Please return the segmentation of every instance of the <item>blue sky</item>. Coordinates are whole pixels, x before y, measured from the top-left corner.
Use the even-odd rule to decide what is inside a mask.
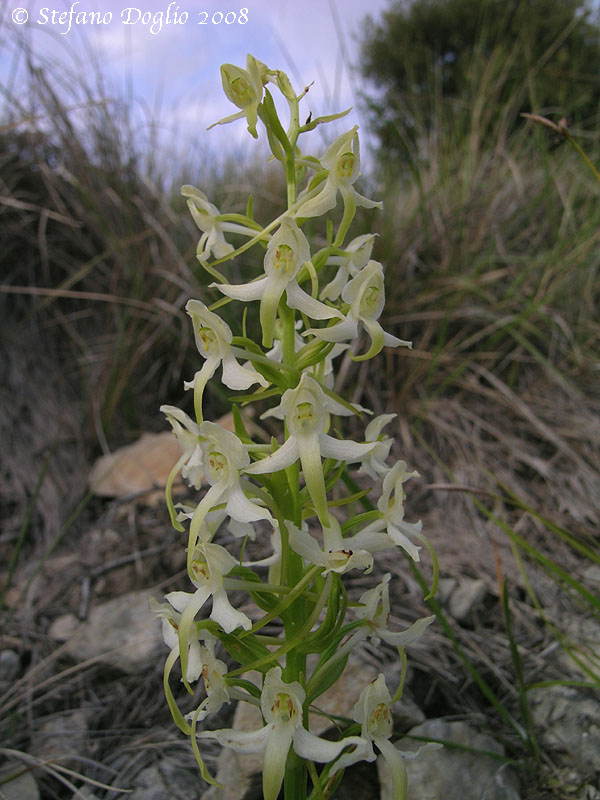
[[[271,67],[284,68],[297,88],[315,81],[305,102],[305,113],[321,114],[356,105],[356,93],[361,84],[360,76],[352,72],[358,53],[356,38],[368,13],[378,19],[390,0],[235,0],[181,0],[170,4],[165,0],[69,0],[2,0],[0,15],[0,71],[3,76],[15,69],[14,46],[17,37],[25,37],[36,58],[62,62],[71,73],[93,76],[98,68],[110,93],[126,98],[151,118],[161,119],[165,139],[176,130],[179,136],[201,139],[211,136],[209,146],[237,145],[246,135],[243,122],[205,132],[206,126],[235,110],[222,93],[218,67],[225,61],[243,66],[248,51]],[[357,110],[341,124],[345,130],[356,123],[365,125]],[[240,24],[242,7],[247,9],[247,22]],[[16,62],[17,77],[21,66]]]

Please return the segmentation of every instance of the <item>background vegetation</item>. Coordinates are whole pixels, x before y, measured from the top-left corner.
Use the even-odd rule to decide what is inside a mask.
[[[382,20],[367,25],[363,43],[364,100],[382,149],[369,192],[384,194],[384,215],[365,214],[356,231],[378,229],[376,253],[387,269],[386,329],[416,343],[410,354],[391,352],[356,369],[346,363],[341,379],[374,411],[398,411],[399,456],[418,468],[423,478],[409,500],[439,552],[443,576],[483,578],[488,591],[486,606],[473,626],[450,626],[439,605],[441,635],[415,657],[413,689],[428,715],[480,713],[522,767],[525,797],[567,796],[560,770],[527,724],[527,686],[539,681],[572,681],[598,689],[599,658],[572,620],[600,616],[590,567],[598,564],[597,531],[600,520],[600,350],[599,345],[600,183],[561,132],[522,119],[522,110],[569,120],[569,130],[595,164],[600,163],[598,128],[600,28],[580,1],[417,0],[392,6]],[[42,68],[27,54],[29,83],[27,107],[9,88],[0,126],[0,335],[3,351],[0,367],[0,554],[4,644],[20,651],[26,669],[19,679],[23,700],[0,720],[3,739],[26,751],[41,719],[59,709],[89,703],[92,692],[102,701],[90,727],[95,763],[86,774],[132,778],[122,754],[123,743],[137,746],[137,769],[150,761],[157,746],[177,748],[161,703],[160,676],[149,676],[143,692],[121,676],[94,675],[39,694],[26,675],[54,652],[46,630],[72,597],[64,591],[65,575],[46,571],[46,582],[27,583],[50,555],[84,547],[93,563],[93,530],[107,521],[124,534],[113,556],[164,542],[169,523],[161,512],[141,512],[142,525],[86,492],[86,476],[95,455],[165,426],[157,410],[161,402],[181,402],[181,383],[198,367],[183,306],[189,297],[212,298],[193,256],[198,235],[177,192],[181,182],[198,184],[223,211],[243,210],[248,185],[257,187],[256,218],[271,218],[282,196],[278,176],[261,163],[250,164],[242,175],[234,161],[191,161],[161,174],[151,147],[139,146],[129,109],[96,86],[64,75],[57,64]],[[157,557],[106,593],[117,593],[170,579],[169,562]],[[419,614],[417,577],[404,579],[405,593],[396,599],[408,618]],[[542,656],[553,645],[578,659],[578,671]],[[43,784],[48,797],[68,796],[52,777]],[[222,399],[212,394],[212,414],[220,414]],[[592,767],[577,786],[595,780]]]

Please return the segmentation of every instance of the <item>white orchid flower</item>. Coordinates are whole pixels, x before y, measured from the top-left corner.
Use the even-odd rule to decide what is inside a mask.
[[[224,585],[224,578],[237,564],[236,560],[223,546],[201,540],[196,546],[188,567],[190,578],[196,588],[195,592],[174,591],[166,595],[168,602],[183,615],[179,627],[181,644],[183,639],[182,631],[185,627],[188,630],[196,614],[208,599],[212,595],[213,607],[209,617],[222,626],[224,632],[229,633],[240,626],[246,630],[251,627],[251,622],[245,614],[233,608],[229,602]]]
[[[323,576],[332,571],[342,575],[355,567],[370,572],[373,567],[373,557],[367,550],[363,549],[355,551],[349,549],[342,535],[339,523],[331,514],[329,518],[330,526],[323,528],[323,548],[319,543],[309,532],[305,522],[301,530],[288,521],[287,526],[290,547],[310,564],[324,566]]]
[[[229,703],[233,693],[233,687],[229,687],[225,679],[228,670],[226,664],[215,656],[214,648],[218,640],[209,633],[205,631],[202,636],[204,643],[200,645],[201,671],[203,679],[206,697],[196,710],[185,716],[189,720],[201,721],[209,715],[218,711],[225,703]]]
[[[198,505],[191,519],[188,553],[193,550],[203,524],[209,511],[221,502],[225,502],[225,512],[234,520],[241,523],[253,522],[261,519],[266,520],[276,527],[277,523],[268,510],[259,505],[247,497],[241,483],[240,472],[249,466],[250,461],[246,448],[234,433],[226,430],[215,422],[203,421],[198,428],[205,477],[210,487]]]
[[[386,474],[383,481],[382,494],[377,503],[378,510],[382,513],[382,517],[368,525],[357,534],[346,541],[351,542],[356,546],[365,546],[370,542],[373,546],[368,548],[374,553],[374,549],[385,549],[385,534],[393,544],[402,547],[416,561],[420,560],[419,552],[421,548],[415,545],[411,538],[423,539],[421,534],[422,526],[421,520],[415,523],[409,523],[404,520],[404,503],[406,495],[402,485],[412,477],[418,476],[418,471],[408,472],[406,463],[400,459]],[[385,532],[384,537],[380,536]]]
[[[168,421],[171,425],[175,436],[182,450],[183,454],[177,466],[181,468],[182,477],[196,489],[201,487],[204,477],[204,469],[202,461],[202,453],[199,440],[198,425],[183,411],[176,407],[168,405],[160,405],[160,411],[166,415]]]
[[[205,360],[203,367],[195,375],[192,381],[183,383],[186,389],[193,388],[195,405],[198,415],[201,410],[202,395],[207,382],[212,378],[218,366],[222,363],[222,382],[229,388],[235,390],[244,390],[257,383],[264,387],[268,386],[268,381],[249,364],[243,366],[238,363],[231,350],[231,344],[233,335],[228,325],[217,315],[212,312],[199,300],[189,300],[185,308],[192,320],[195,339],[198,350]]]
[[[217,207],[211,203],[202,191],[191,185],[184,185],[181,189],[182,195],[187,198],[187,204],[194,221],[203,234],[198,243],[196,253],[198,259],[202,262],[208,260],[211,254],[217,259],[224,258],[234,251],[233,246],[225,240],[224,234],[228,232],[241,234],[253,238],[256,234],[257,230],[235,222],[224,221]]]
[[[237,563],[236,559],[223,547],[210,541],[212,534],[208,526],[205,525],[198,530],[198,539],[193,545],[192,552],[188,551],[188,575],[196,588],[196,592],[175,591],[167,594],[166,599],[175,610],[181,613],[178,629],[179,652],[182,668],[182,674],[187,676],[189,644],[193,633],[195,616],[211,596],[213,606],[209,617],[219,624],[227,634],[240,627],[247,631],[253,625],[247,615],[233,607],[229,601],[224,584],[224,579]]]
[[[172,653],[176,652],[179,657],[179,631],[181,619],[181,614],[174,610],[170,604],[159,604],[151,597],[151,609],[162,620],[162,635],[165,643]],[[202,672],[202,659],[201,646],[198,636],[194,635],[188,638],[186,659],[185,657],[186,668],[181,680],[190,684],[198,680]]]
[[[405,759],[412,759],[418,756],[420,752],[430,749],[439,749],[440,744],[428,743],[414,752],[401,752],[389,741],[393,731],[393,719],[391,709],[392,699],[382,673],[362,691],[353,711],[353,719],[361,725],[361,745],[352,753],[343,754],[333,767],[337,769],[344,768],[360,760],[373,761],[376,757],[373,746],[377,747],[388,764],[392,779],[392,800],[405,800],[407,789],[407,775]]]
[[[279,471],[300,460],[307,488],[320,521],[324,527],[330,526],[324,478],[321,457],[331,458],[348,463],[361,460],[374,447],[376,443],[361,443],[337,439],[324,433],[329,427],[329,414],[350,415],[352,411],[330,398],[310,375],[303,373],[297,388],[284,391],[280,405],[264,413],[262,417],[272,416],[285,419],[289,436],[282,446],[274,453],[246,468],[246,474],[264,474]]]
[[[248,125],[247,129],[255,139],[259,137],[256,128],[258,120],[258,107],[263,97],[263,84],[267,82],[268,67],[248,54],[246,70],[231,64],[225,64],[220,67],[223,89],[228,99],[241,110],[210,125],[208,129],[246,117]]]
[[[334,663],[345,657],[362,641],[369,637],[376,646],[382,640],[394,647],[403,648],[412,644],[422,637],[428,627],[435,619],[434,615],[419,619],[404,631],[392,632],[388,628],[390,609],[388,584],[391,576],[387,572],[380,583],[375,587],[363,593],[359,600],[360,605],[355,609],[356,617],[364,623],[356,628],[332,657],[328,664],[329,669],[333,668]],[[348,546],[346,538],[343,542]]]
[[[353,745],[364,747],[364,740],[357,736],[351,736],[334,743],[311,734],[304,728],[302,722],[305,692],[299,682],[286,683],[281,678],[281,667],[271,668],[265,677],[261,697],[261,711],[266,722],[265,726],[256,731],[246,732],[234,729],[225,729],[196,733],[198,738],[216,739],[220,744],[240,753],[257,753],[264,750],[263,771],[263,800],[276,800],[283,781],[287,756],[291,745],[299,757],[322,763],[331,761],[338,757],[346,747]]]
[[[364,234],[353,239],[344,249],[345,255],[330,256],[327,260],[327,265],[339,265],[339,268],[333,280],[323,288],[320,294],[321,299],[337,300],[350,277],[355,275],[370,261],[374,240],[378,234]]]
[[[384,346],[396,347],[401,346],[412,347],[412,343],[385,332],[378,321],[385,303],[385,294],[383,268],[379,262],[371,260],[357,275],[348,282],[342,291],[342,300],[351,306],[343,321],[329,327],[317,329],[311,328],[304,332],[304,336],[311,334],[324,341],[337,342],[355,338],[358,334],[359,322],[363,324],[371,339],[371,345],[367,353],[356,359],[361,360],[373,357],[379,353]]]
[[[295,212],[296,217],[301,218],[320,216],[335,207],[338,190],[341,194],[345,204],[352,203],[365,208],[382,208],[381,202],[371,200],[361,195],[355,190],[353,185],[360,175],[360,155],[358,135],[358,126],[354,126],[351,130],[336,138],[328,147],[320,161],[327,174],[323,184],[316,195],[310,196],[315,190],[306,190],[298,198],[298,202]]]
[[[365,442],[375,442],[376,446],[369,452],[361,462],[358,472],[366,474],[375,481],[387,473],[390,469],[385,462],[389,454],[393,441],[391,437],[382,435],[382,429],[398,415],[392,413],[377,416],[368,424],[365,430]]]
[[[376,645],[380,639],[395,647],[404,647],[418,640],[424,633],[427,628],[435,619],[435,614],[418,620],[406,630],[398,632],[393,632],[388,629],[390,610],[389,590],[388,585],[391,578],[390,573],[386,573],[378,585],[362,594],[359,600],[361,605],[355,609],[356,616],[364,621],[365,626],[357,630],[356,633],[364,633],[361,638],[370,637]]]
[[[287,216],[282,218],[280,226],[269,242],[264,261],[265,275],[250,283],[238,285],[222,284],[212,284],[228,297],[243,301],[260,300],[260,319],[263,337],[263,347],[272,347],[277,307],[285,290],[288,306],[301,311],[311,318],[321,320],[335,318],[343,318],[340,312],[318,301],[302,290],[296,281],[296,277],[302,266],[310,260],[310,249],[308,241],[293,219]]]

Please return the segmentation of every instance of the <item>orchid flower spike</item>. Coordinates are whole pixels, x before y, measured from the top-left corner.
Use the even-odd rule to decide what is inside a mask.
[[[300,310],[311,318],[320,320],[335,318],[343,319],[340,312],[318,301],[302,290],[296,280],[297,275],[303,265],[310,260],[310,248],[307,239],[291,217],[284,216],[278,230],[269,241],[264,261],[264,275],[257,280],[246,284],[237,285],[223,284],[212,284],[228,297],[244,301],[260,300],[260,319],[263,337],[263,346],[271,347],[273,343],[275,320],[280,300],[285,290],[288,306]]]
[[[194,221],[203,234],[198,243],[196,252],[198,260],[202,263],[208,260],[212,254],[217,259],[224,258],[234,251],[233,246],[225,240],[225,232],[237,233],[251,237],[256,236],[256,230],[241,224],[233,222],[223,221],[217,207],[211,203],[203,192],[190,185],[184,185],[181,189],[182,195],[187,198],[187,204]]]
[[[358,334],[359,322],[363,324],[371,339],[371,345],[367,353],[354,359],[361,360],[373,357],[379,353],[384,346],[396,347],[401,346],[412,347],[412,343],[398,338],[385,332],[378,321],[385,303],[385,296],[383,267],[379,262],[369,261],[367,265],[353,278],[346,285],[342,291],[342,299],[351,306],[344,321],[329,327],[317,329],[311,328],[304,332],[304,336],[311,334],[324,341],[337,342],[355,338]]]
[[[337,742],[326,740],[312,734],[303,727],[302,721],[305,692],[299,682],[285,683],[281,677],[281,668],[277,666],[269,670],[265,677],[261,698],[261,711],[266,722],[265,726],[255,731],[247,732],[234,729],[222,729],[197,733],[198,738],[216,739],[220,744],[240,753],[256,753],[264,751],[263,770],[263,800],[276,800],[283,781],[287,756],[291,745],[299,757],[322,763],[331,761],[338,757],[347,746],[356,745],[364,747],[363,738],[356,736],[350,736]]]
[[[341,135],[331,143],[320,160],[326,174],[323,184],[315,196],[314,189],[305,191],[299,195],[295,213],[295,217],[304,218],[320,216],[336,206],[337,191],[341,193],[345,205],[351,203],[366,208],[382,208],[381,202],[371,200],[361,195],[355,190],[353,185],[360,175],[360,155],[358,133],[358,126],[354,126],[351,130]]]
[[[201,420],[203,390],[213,376],[218,366],[222,363],[222,382],[229,388],[235,390],[244,390],[257,383],[264,387],[268,386],[268,381],[250,365],[241,366],[231,352],[232,332],[228,325],[216,314],[212,313],[200,300],[190,300],[186,305],[186,310],[192,320],[196,345],[201,355],[206,359],[204,365],[195,375],[192,381],[183,383],[186,389],[194,388],[194,403],[197,415]]]
[[[337,439],[327,434],[330,413],[347,416],[354,412],[327,396],[316,380],[304,372],[297,387],[285,391],[280,404],[261,416],[272,416],[285,419],[289,435],[283,445],[274,453],[246,468],[246,474],[265,474],[281,470],[300,460],[307,488],[322,526],[328,527],[330,523],[321,458],[325,457],[348,463],[363,459],[369,451],[375,447],[376,443],[361,443]]]

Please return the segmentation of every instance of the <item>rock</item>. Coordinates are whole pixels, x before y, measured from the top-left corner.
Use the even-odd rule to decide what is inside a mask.
[[[135,790],[127,796],[132,800],[199,800],[202,794],[200,783],[199,772],[194,773],[183,768],[175,761],[168,758],[163,758],[156,764],[145,769],[137,776]]]
[[[374,667],[360,660],[355,654],[351,654],[342,677],[326,692],[316,700],[315,704],[324,714],[310,713],[309,718],[310,732],[319,735],[333,726],[325,714],[332,714],[351,718],[353,709],[362,688],[377,677],[377,672]],[[224,748],[219,756],[217,778],[224,788],[211,787],[202,800],[241,800],[250,790],[257,781],[252,778],[262,772],[263,752],[252,754],[243,754]],[[248,703],[240,702],[236,709],[232,728],[245,731],[257,730],[263,726],[260,709]],[[260,674],[250,673],[244,676],[260,686]]]
[[[20,658],[17,652],[10,649],[0,651],[0,684],[9,684],[15,680],[18,676],[21,668],[21,663]]]
[[[4,800],[40,800],[40,794],[36,781],[30,772],[23,772],[26,767],[26,763],[19,761],[10,761],[1,768],[0,773],[0,778],[5,778],[11,775],[15,774],[19,775],[7,783],[2,783],[0,788],[1,796]]]
[[[84,785],[84,786],[78,788],[77,793],[73,793],[70,800],[99,800],[99,798],[88,786]]]
[[[473,579],[463,578],[456,589],[451,594],[449,600],[449,611],[456,620],[462,623],[472,623],[475,610],[481,603],[487,592],[486,586],[484,581],[480,579]]]
[[[72,614],[68,614],[62,615],[53,621],[49,629],[49,637],[54,640],[63,642],[69,640],[75,633],[80,625],[80,621]]]
[[[585,569],[583,573],[584,578],[588,581],[596,583],[600,583],[600,565],[596,564],[592,564]]]
[[[457,586],[457,579],[451,577],[447,578],[440,578],[438,585],[437,599],[441,605],[446,605]]]
[[[80,757],[85,754],[87,731],[87,714],[83,709],[63,713],[46,720],[38,726],[34,733],[29,751],[32,755],[43,760],[58,760],[61,764],[73,757]]]
[[[88,478],[89,487],[99,496],[120,498],[139,493],[150,492],[144,499],[146,504],[153,505],[163,500],[163,490],[166,485],[170,472],[182,454],[178,441],[170,430],[158,434],[145,433],[135,442],[97,459],[93,466]],[[228,413],[217,420],[218,424],[230,431],[234,431],[234,422],[232,413]],[[154,488],[161,491],[151,492]]]
[[[162,655],[162,638],[160,625],[149,607],[149,593],[140,591],[125,594],[92,608],[88,620],[74,626],[70,615],[57,619],[51,628],[52,638],[60,638],[68,634],[65,650],[75,661],[80,662],[95,658],[111,667],[130,674],[137,674],[159,662]]]
[[[392,712],[395,730],[398,732],[406,732],[417,725],[425,721],[425,714],[405,689],[400,700],[392,705]]]
[[[528,696],[535,728],[540,731],[541,739],[545,746],[568,754],[571,766],[575,767],[585,776],[598,769],[600,749],[600,702],[594,698],[586,695],[574,688],[556,685],[544,688],[529,690]]]
[[[181,448],[172,433],[167,431],[159,434],[146,433],[136,442],[97,459],[93,466],[88,479],[89,486],[98,495],[104,497],[123,497],[141,492],[164,488],[171,470],[181,455]]]
[[[585,669],[585,665],[593,670],[600,660],[600,625],[595,618],[580,615],[571,617],[568,621],[568,627],[564,627],[569,642],[574,650],[575,659],[567,649],[561,647],[554,653],[558,662],[570,677],[581,678],[585,680],[588,676]]]
[[[394,728],[397,733],[405,733],[411,728],[425,721],[425,714],[415,701],[406,685],[405,684],[402,696],[392,707],[392,711],[394,723]],[[401,661],[397,660],[382,665],[381,671],[384,675],[387,687],[393,696],[401,680],[402,668]]]
[[[506,763],[489,756],[448,747],[438,750],[426,751],[413,760],[406,760],[410,800],[509,800],[519,800],[520,796],[516,774]],[[410,730],[410,735],[432,739],[450,741],[473,749],[504,754],[503,747],[488,735],[479,733],[463,722],[447,722],[441,719],[427,721]],[[388,765],[381,756],[377,759],[382,800],[391,800],[391,780]],[[415,751],[422,744],[411,739],[403,739],[395,744],[402,751]]]

